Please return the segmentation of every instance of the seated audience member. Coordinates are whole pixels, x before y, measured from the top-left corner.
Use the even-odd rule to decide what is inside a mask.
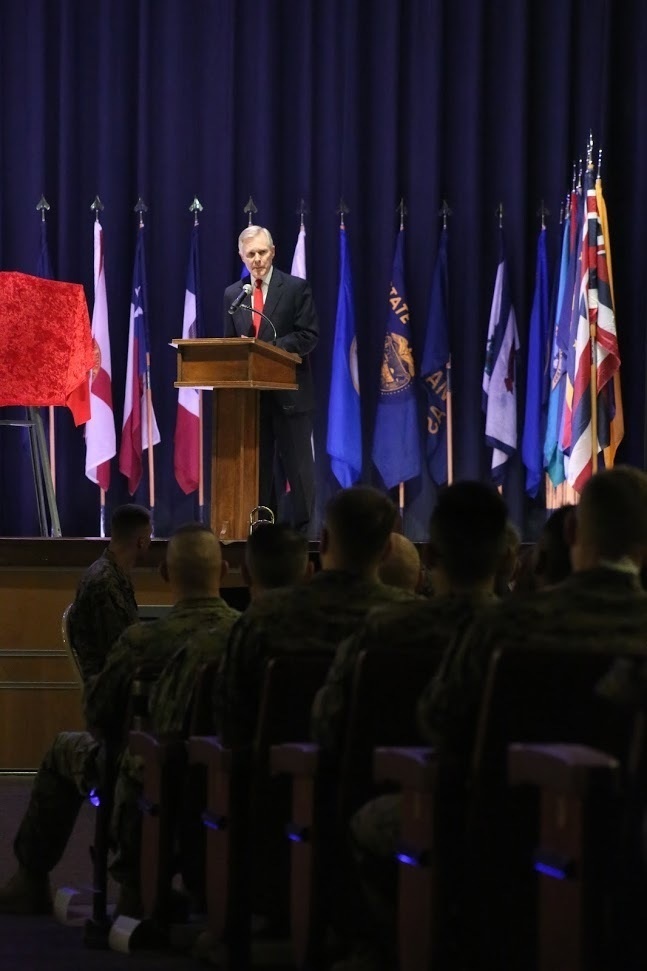
[[[249,588],[251,601],[267,590],[293,585],[311,575],[313,565],[309,559],[309,551],[307,538],[286,524],[276,524],[268,522],[259,522],[246,540],[245,556],[242,566],[242,575]]]
[[[332,754],[337,752],[343,735],[356,661],[361,651],[388,644],[396,652],[402,647],[413,646],[432,649],[447,646],[455,632],[469,621],[482,606],[494,600],[494,577],[506,549],[506,504],[494,488],[475,482],[461,482],[441,491],[430,521],[430,535],[427,550],[436,595],[432,599],[377,607],[372,610],[361,627],[339,646],[325,683],[316,696],[312,716],[312,738]]]
[[[610,656],[631,650],[643,652],[647,643],[647,595],[640,585],[639,573],[647,551],[647,474],[631,467],[620,467],[598,473],[587,482],[571,522],[570,549],[573,574],[556,585],[526,597],[513,598],[483,614],[451,647],[446,662],[421,696],[418,712],[421,730],[428,741],[462,760],[466,758],[473,738],[481,693],[492,651],[497,647],[560,646],[566,644],[603,648]]]
[[[418,592],[421,581],[421,573],[422,567],[419,553],[414,543],[400,533],[392,532],[389,552],[380,565],[378,573],[380,579],[383,583],[406,590],[413,594]]]
[[[113,743],[122,738],[132,679],[138,665],[153,663],[162,665],[176,654],[191,636],[208,629],[210,642],[216,639],[214,632],[221,625],[228,629],[238,615],[217,595],[222,567],[220,545],[211,531],[198,524],[190,524],[177,530],[168,544],[164,574],[170,585],[175,606],[168,614],[156,621],[134,624],[127,628],[112,648],[102,671],[88,683],[85,698],[86,721],[93,732],[61,732],[43,759],[34,783],[28,807],[14,841],[14,852],[20,868],[0,892],[0,913],[42,913],[51,910],[49,874],[63,854],[83,800],[100,782],[104,747],[98,739],[110,739]],[[165,692],[161,685],[157,702],[160,722],[166,717],[165,698],[171,713],[176,713],[183,684],[175,677],[172,690]]]
[[[137,606],[131,575],[140,555],[149,548],[151,535],[151,517],[147,509],[134,503],[116,507],[111,519],[111,537],[107,549],[85,572],[80,580],[68,619],[71,641],[78,656],[84,682],[100,671],[111,648],[126,627],[138,620]]]
[[[512,521],[508,520],[505,529],[505,546],[497,572],[495,583],[495,593],[502,598],[506,597],[510,594],[519,563],[519,556],[521,544],[521,539],[519,531]]]
[[[573,505],[567,504],[554,511],[547,520],[541,532],[537,546],[537,553],[534,568],[537,589],[542,589],[556,585],[566,579],[572,572],[570,549],[568,539],[572,529],[572,524],[575,514],[575,509]]]
[[[513,581],[513,590],[516,595],[528,594],[559,583],[571,574],[570,549],[568,537],[572,529],[570,521],[574,515],[575,507],[567,504],[555,510],[546,521],[542,529],[537,543],[523,552],[519,562],[519,566]]]
[[[165,571],[175,596],[176,608],[183,604],[184,614],[182,637],[173,637],[174,652],[162,670],[152,690],[149,702],[150,731],[160,735],[186,735],[195,689],[202,665],[218,660],[222,656],[232,627],[240,614],[225,603],[220,596],[220,583],[226,572],[227,565],[222,558],[220,543],[210,529],[198,524],[190,524],[182,529],[183,543],[170,542]],[[119,853],[111,868],[112,875],[121,885],[118,909],[121,914],[139,915],[139,878],[141,815],[137,801],[141,793],[141,765],[127,751],[121,762],[116,788],[113,827]]]
[[[216,703],[216,721],[227,744],[246,744],[254,737],[264,668],[267,659],[280,653],[301,650],[334,652],[339,642],[362,621],[371,607],[383,602],[407,599],[411,595],[382,583],[378,575],[379,566],[389,550],[390,537],[396,518],[396,509],[389,498],[377,490],[366,487],[355,487],[339,491],[328,503],[320,544],[321,569],[309,582],[269,592],[252,603],[235,625],[227,647],[218,683]]]
[[[637,576],[647,548],[647,475],[634,469],[621,468],[596,475],[584,489],[571,536],[571,552],[574,575],[555,588],[523,598],[510,598],[483,609],[454,637],[437,673],[423,693],[417,708],[422,735],[438,748],[466,764],[474,737],[477,714],[491,651],[500,646],[523,648],[528,645],[561,647],[564,643],[607,646],[610,654],[647,643],[647,595],[641,591]],[[393,859],[399,836],[400,814],[398,796],[385,796],[368,803],[351,820],[351,836],[361,884],[365,923],[372,928],[372,941],[364,944],[352,958],[335,966],[335,971],[389,971],[395,964],[396,894],[397,878]]]

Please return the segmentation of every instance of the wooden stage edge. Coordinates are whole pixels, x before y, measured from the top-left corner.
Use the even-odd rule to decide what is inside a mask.
[[[61,618],[64,607],[73,600],[78,581],[84,569],[100,556],[109,541],[97,538],[0,538],[0,747],[0,773],[34,771],[59,731],[83,729],[80,688],[70,661],[65,653],[61,637]],[[170,591],[158,571],[166,550],[166,540],[153,540],[147,553],[133,573],[137,601],[140,606],[170,603]],[[244,553],[244,542],[223,544],[229,570],[222,587],[223,598],[243,610],[249,598],[239,569]]]

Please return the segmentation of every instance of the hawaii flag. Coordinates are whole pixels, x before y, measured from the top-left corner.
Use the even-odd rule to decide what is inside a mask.
[[[130,311],[128,354],[122,432],[119,459],[119,469],[127,477],[129,494],[133,495],[140,483],[142,474],[142,452],[149,447],[148,432],[148,413],[147,390],[150,385],[150,357],[146,316],[147,303],[143,227],[139,227],[137,239]],[[154,412],[151,416],[153,446],[161,441]]]
[[[178,393],[178,403],[174,443],[174,469],[177,482],[185,493],[189,494],[198,488],[200,477],[200,391],[195,388],[179,388]],[[190,339],[198,337],[199,271],[199,259],[198,226],[194,226],[192,232],[185,293],[182,339]]]
[[[88,478],[107,492],[110,484],[110,462],[116,453],[116,439],[111,386],[111,359],[104,261],[103,232],[100,222],[96,220],[94,224],[94,305],[92,319],[92,330],[94,361],[90,383],[90,398],[91,418],[85,425],[86,459],[85,473]]]

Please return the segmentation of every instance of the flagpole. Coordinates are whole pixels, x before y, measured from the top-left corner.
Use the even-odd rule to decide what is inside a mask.
[[[198,457],[199,467],[198,490],[198,521],[205,524],[204,511],[204,447],[203,436],[204,432],[203,417],[203,392],[201,388],[198,391],[198,418],[199,422],[198,429]],[[189,209],[194,215],[194,227],[199,227],[199,213],[204,209],[196,195]],[[196,336],[198,336],[197,329],[197,323],[199,314],[199,310],[197,302],[200,295],[196,292]]]
[[[446,367],[446,410],[447,432],[446,441],[447,463],[447,480],[449,486],[453,483],[453,410],[452,387],[452,360],[450,352]],[[443,230],[447,231],[448,223],[448,217],[453,213],[445,199],[443,199],[443,203],[439,213],[443,220]]]
[[[48,406],[48,426],[50,471],[54,496],[56,493],[56,452],[55,429],[55,415],[54,406]],[[41,223],[46,224],[46,212],[51,208],[43,194],[36,207],[37,212],[39,211],[41,215]]]
[[[147,346],[145,358],[145,385],[147,408],[147,426],[148,446],[147,450],[149,489],[149,505],[151,514],[152,530],[153,536],[155,531],[155,477],[153,447],[154,443],[153,434],[153,411],[151,381],[151,362],[150,349],[147,342]],[[143,213],[148,210],[140,196],[134,210],[139,214],[139,231],[143,231],[144,225]]]
[[[405,493],[405,485],[403,480],[399,484],[398,493],[399,501],[398,501],[402,532],[404,532]],[[401,233],[404,229],[404,217],[407,212],[402,196],[398,208],[400,216],[399,230]]]
[[[106,538],[106,490],[101,486],[99,486],[100,500],[99,533],[101,538]],[[97,194],[94,200],[91,204],[90,208],[94,213],[95,223],[99,221],[99,213],[105,208]],[[95,291],[95,301],[96,299],[96,289]]]
[[[446,415],[447,419],[447,467],[448,485],[453,485],[453,429],[452,384],[452,360],[450,355],[446,366],[447,384]]]
[[[597,307],[594,319],[590,321],[590,331],[589,336],[590,342],[591,364],[590,392],[591,398],[591,474],[595,475],[597,471],[598,443],[597,398]],[[593,136],[591,131],[589,141],[587,153],[587,170],[591,173],[595,170],[592,158],[593,152]],[[585,214],[587,219],[587,264],[589,260],[588,200]],[[598,285],[597,280],[597,266],[596,269],[596,289]]]

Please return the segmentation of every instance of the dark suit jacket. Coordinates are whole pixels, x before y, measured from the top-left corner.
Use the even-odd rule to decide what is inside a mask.
[[[274,267],[272,273],[263,311],[272,321],[276,329],[277,337],[276,346],[290,352],[299,354],[303,359],[297,367],[298,390],[272,392],[272,400],[286,414],[314,410],[314,393],[308,355],[317,344],[319,334],[318,321],[310,286],[305,280],[285,273]],[[224,328],[223,333],[225,337],[248,336],[252,335],[252,311],[238,308],[232,316],[227,311],[246,281],[242,280],[230,285],[224,292]],[[271,343],[274,337],[271,326],[261,318],[258,338]],[[251,306],[253,299],[253,293],[243,302]]]

